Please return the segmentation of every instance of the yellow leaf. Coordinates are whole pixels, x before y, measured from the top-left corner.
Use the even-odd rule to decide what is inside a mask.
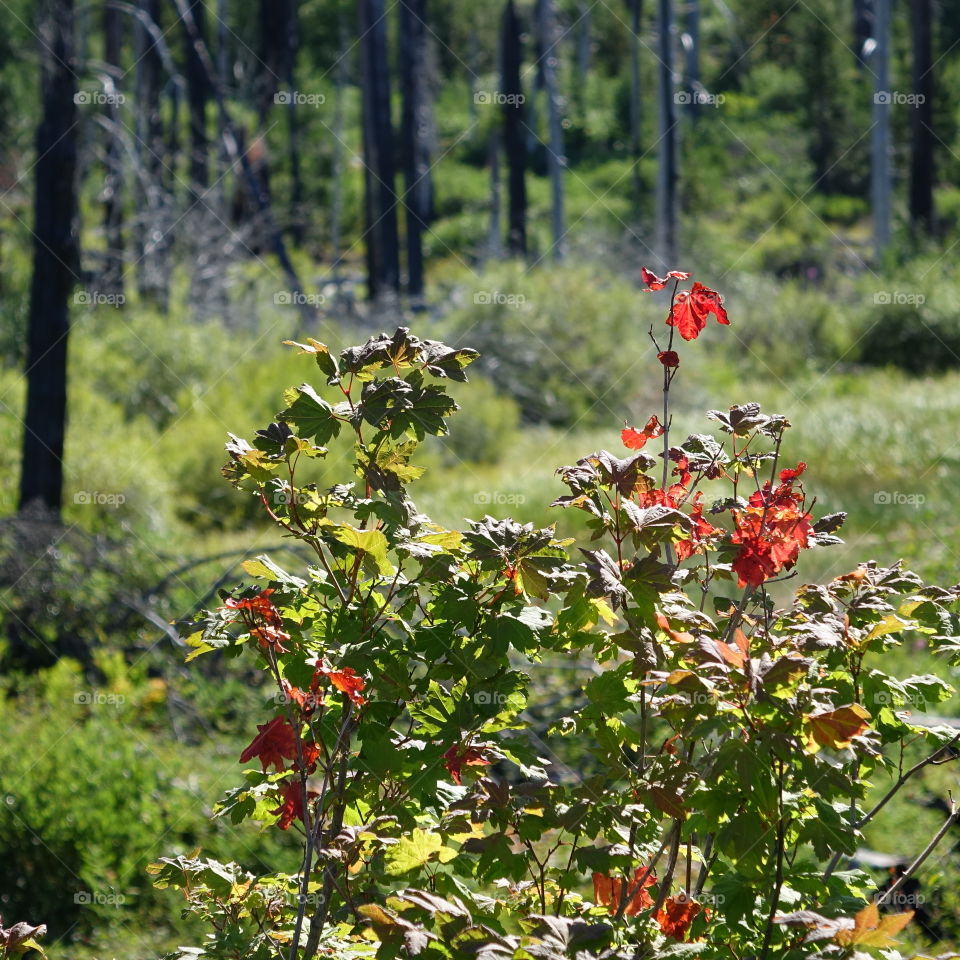
[[[804,716],[808,752],[814,753],[822,746],[838,749],[848,746],[852,739],[868,728],[870,715],[860,704],[851,704],[829,711]]]
[[[856,945],[880,947],[890,946],[896,942],[895,935],[904,929],[914,916],[914,911],[896,914],[887,914],[881,918],[878,906],[871,902],[855,915],[853,928],[839,931],[834,938],[837,943],[844,946]]]

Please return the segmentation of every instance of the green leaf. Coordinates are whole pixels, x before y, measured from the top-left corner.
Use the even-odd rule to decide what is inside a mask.
[[[390,876],[399,876],[421,867],[435,859],[440,859],[444,845],[441,837],[435,833],[418,828],[409,835],[400,838],[399,842],[386,850],[386,873]]]
[[[307,383],[288,391],[283,395],[288,407],[276,416],[280,421],[296,426],[299,437],[306,439],[314,438],[318,443],[323,444],[339,434],[341,423],[334,415],[334,408],[319,396]]]
[[[341,525],[333,530],[333,536],[342,543],[369,555],[374,561],[381,575],[386,576],[393,575],[394,569],[387,558],[388,542],[384,534],[377,529],[361,530],[348,525]]]

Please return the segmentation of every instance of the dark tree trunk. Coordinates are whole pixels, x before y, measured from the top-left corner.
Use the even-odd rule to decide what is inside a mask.
[[[853,37],[853,51],[860,67],[866,66],[865,45],[868,39],[875,37],[874,28],[874,0],[853,0],[853,25],[852,29]]]
[[[122,148],[119,133],[120,116],[119,103],[120,89],[119,85],[123,72],[121,67],[122,29],[121,13],[106,2],[103,9],[103,24],[106,66],[109,78],[109,93],[112,97],[104,107],[108,128],[106,134],[103,224],[106,244],[106,253],[103,272],[103,287],[106,294],[118,298],[117,303],[122,305],[124,289],[124,255],[122,189]]]
[[[290,166],[291,186],[290,204],[291,208],[291,234],[293,243],[298,247],[303,244],[305,218],[303,206],[303,190],[300,151],[300,136],[299,113],[292,100],[288,105],[287,117],[288,123],[288,154]],[[289,90],[295,90],[296,60],[299,45],[298,18],[298,9],[296,0],[290,0],[290,9],[286,27],[286,41],[287,57],[285,79]]]
[[[192,203],[196,203],[202,196],[209,183],[209,140],[207,130],[207,108],[210,98],[210,82],[197,48],[196,37],[206,44],[206,20],[203,0],[188,0],[182,17],[184,30],[187,92],[190,138],[189,178]]]
[[[339,53],[335,69],[335,94],[333,128],[332,195],[331,207],[330,236],[332,272],[335,283],[339,281],[340,264],[342,252],[343,171],[344,101],[348,75],[348,62],[352,48],[349,44],[343,14],[338,14],[338,41]]]
[[[873,37],[875,44],[868,60],[872,72],[874,89],[873,122],[871,141],[871,200],[873,220],[875,254],[880,257],[890,241],[891,197],[890,118],[889,52],[890,44],[890,0],[875,0],[875,18],[873,28]]]
[[[911,0],[913,48],[913,91],[916,101],[912,106],[911,126],[910,211],[911,225],[928,233],[932,228],[934,219],[933,186],[934,182],[934,142],[933,119],[934,67],[932,51],[932,21],[931,0]]]
[[[632,164],[632,178],[635,196],[638,200],[642,190],[639,164],[641,153],[641,110],[640,87],[640,26],[642,10],[642,0],[627,0],[630,29],[630,96],[629,100],[630,112],[629,120],[630,126],[630,153]]]
[[[77,86],[73,60],[74,28],[74,0],[48,0],[41,20],[42,94],[42,117],[36,134],[33,265],[28,326],[27,397],[19,498],[20,510],[38,505],[59,516],[63,489],[63,457],[67,401],[67,343],[69,328],[68,298],[78,279],[79,265],[76,225],[77,206],[75,181],[77,160],[76,107],[74,100]]]
[[[546,99],[549,133],[548,137],[547,166],[551,184],[552,206],[552,249],[555,260],[563,259],[565,232],[563,172],[566,165],[562,125],[562,108],[557,77],[558,60],[556,46],[557,32],[553,0],[539,0],[538,8],[539,18],[538,28],[541,40],[541,65]]]
[[[513,0],[507,0],[503,14],[501,36],[501,59],[503,107],[503,141],[508,170],[508,225],[507,244],[510,254],[526,257],[527,249],[526,225],[527,203],[525,177],[526,159],[524,108],[521,79],[521,29]]]
[[[686,0],[686,20],[684,38],[686,77],[687,111],[690,118],[695,122],[699,114],[701,105],[700,100],[703,90],[700,77],[700,5],[699,0]]]
[[[658,56],[659,60],[658,115],[658,141],[657,222],[659,233],[657,253],[666,269],[674,269],[677,252],[677,145],[672,62],[672,0],[658,0]]]
[[[138,293],[143,300],[156,304],[166,311],[168,298],[167,270],[164,257],[168,244],[156,239],[157,234],[163,235],[166,222],[167,193],[163,160],[166,152],[161,110],[162,75],[163,67],[157,41],[160,34],[160,0],[140,0],[135,30],[136,75],[135,79],[136,95],[135,111],[137,168],[136,173],[135,251]]]
[[[422,306],[424,279],[422,234],[427,225],[430,202],[430,159],[428,133],[430,124],[427,82],[427,53],[426,0],[400,0],[399,58],[400,80],[402,95],[401,150],[405,188],[404,201],[406,220],[406,234],[408,293],[414,306]]]
[[[384,0],[358,0],[363,111],[363,149],[365,172],[365,201],[368,295],[371,300],[399,291],[399,243],[397,222],[393,134],[391,121],[389,68]]]
[[[487,258],[498,259],[502,256],[501,211],[500,152],[498,130],[492,129],[490,135],[488,149],[488,157],[490,176],[490,191],[489,195],[490,217],[487,245]]]

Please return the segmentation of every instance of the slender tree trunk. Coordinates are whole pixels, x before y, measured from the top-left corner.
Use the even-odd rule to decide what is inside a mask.
[[[185,46],[186,76],[190,137],[190,151],[189,178],[191,194],[191,203],[196,203],[202,196],[209,183],[209,141],[207,129],[207,108],[210,97],[210,83],[196,47],[194,35],[206,45],[206,18],[203,0],[188,0],[183,18]],[[195,31],[189,26],[188,18],[192,21]]]
[[[488,150],[490,177],[490,219],[486,254],[488,259],[498,259],[502,256],[501,221],[501,185],[499,157],[500,153],[500,146],[498,132],[494,127],[490,134]]]
[[[891,226],[890,101],[889,82],[890,12],[890,0],[875,0],[874,46],[869,58],[874,86],[873,121],[871,144],[871,197],[875,252],[878,257],[882,255],[889,243]]]
[[[371,300],[399,292],[399,243],[397,222],[393,135],[391,119],[389,65],[384,0],[358,0],[363,110],[363,147],[365,171],[365,197],[368,295]]]
[[[567,162],[564,152],[562,121],[562,105],[557,81],[556,22],[553,0],[539,0],[539,31],[541,39],[541,65],[546,95],[549,137],[547,156],[547,166],[551,184],[552,204],[552,231],[553,239],[552,250],[554,258],[559,261],[563,258],[565,233],[563,172]]]
[[[852,46],[860,68],[866,67],[866,61],[864,48],[867,40],[874,35],[875,0],[853,0],[853,20],[852,33],[853,37]]]
[[[700,75],[700,0],[686,0],[686,27],[684,38],[686,76],[687,112],[692,121],[696,123],[700,110],[700,97],[703,90]]]
[[[630,23],[630,97],[629,101],[630,111],[629,121],[630,125],[630,154],[632,162],[632,178],[635,197],[638,201],[642,191],[642,187],[639,164],[641,153],[641,109],[640,86],[640,25],[642,10],[642,0],[627,0]]]
[[[527,252],[526,222],[527,216],[527,203],[525,177],[526,167],[526,148],[524,130],[525,115],[521,79],[521,30],[513,0],[507,0],[503,14],[501,34],[501,58],[503,109],[503,138],[508,171],[508,224],[507,245],[510,255],[525,257]]]
[[[913,93],[917,102],[912,106],[911,125],[910,215],[912,226],[928,233],[932,230],[934,222],[933,186],[934,182],[934,142],[933,119],[934,67],[932,51],[932,21],[931,0],[911,0],[913,47]]]
[[[67,344],[69,328],[68,298],[78,280],[79,264],[76,222],[77,207],[76,190],[77,149],[74,54],[74,0],[50,0],[45,5],[40,26],[41,36],[42,116],[36,135],[33,265],[28,325],[27,392],[19,498],[20,510],[38,505],[58,516],[61,509],[63,486],[63,458],[67,403]]]
[[[665,268],[675,269],[677,250],[677,145],[672,57],[672,0],[658,0],[658,54],[660,62],[659,68],[658,109],[658,139],[657,224],[659,234],[657,251]]]
[[[350,50],[343,17],[341,13],[338,17],[338,57],[335,69],[335,79],[333,131],[332,191],[330,237],[332,273],[335,282],[339,281],[342,246],[343,175],[344,102],[348,68],[348,58]]]
[[[162,62],[157,43],[160,28],[160,0],[139,0],[135,34],[136,72],[135,76],[136,182],[135,243],[137,286],[141,299],[156,304],[165,312],[168,300],[167,273],[163,258],[166,247],[158,235],[162,236],[166,220],[165,211],[167,196],[163,159],[166,149],[161,111]]]
[[[406,227],[408,294],[415,309],[423,307],[424,277],[422,235],[427,225],[430,157],[426,138],[429,121],[427,97],[426,0],[400,0],[399,56],[400,81],[402,94],[401,149],[405,187],[404,200]]]
[[[124,289],[124,258],[122,184],[122,147],[119,134],[120,114],[120,78],[124,75],[121,67],[122,25],[120,12],[105,2],[103,9],[103,23],[105,58],[109,80],[108,94],[112,97],[104,107],[108,126],[106,134],[103,225],[106,244],[106,252],[103,274],[103,288],[107,294],[118,298],[118,304],[122,304]]]
[[[291,235],[293,244],[299,248],[304,240],[305,220],[303,206],[303,190],[300,151],[300,136],[299,113],[295,103],[291,101],[288,105],[287,117],[288,121],[288,154],[290,166],[291,186]],[[286,51],[286,70],[285,79],[289,90],[295,90],[297,52],[299,47],[299,31],[298,8],[296,0],[290,0],[289,14],[287,19],[285,43]]]
[[[472,127],[477,121],[477,82],[478,42],[477,31],[473,29],[468,33],[467,48],[467,60],[466,64],[469,84],[469,99],[468,112],[469,122]]]

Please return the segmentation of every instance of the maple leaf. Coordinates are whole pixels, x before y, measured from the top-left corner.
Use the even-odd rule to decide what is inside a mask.
[[[444,765],[457,785],[461,784],[461,772],[463,766],[485,766],[491,763],[492,759],[484,747],[478,746],[454,744],[443,755]]]
[[[678,941],[683,941],[693,921],[700,913],[702,909],[701,904],[687,896],[682,895],[677,897],[668,897],[661,909],[656,914],[655,919],[666,936]]]
[[[675,368],[679,366],[679,356],[676,351],[668,350],[669,351],[658,351],[657,358],[664,367]]]
[[[678,560],[682,561],[687,559],[703,547],[704,542],[718,533],[718,529],[703,518],[702,491],[698,491],[693,500],[693,507],[689,515],[693,525],[691,537],[676,543],[675,547]]]
[[[779,475],[781,483],[791,482],[799,477],[806,469],[807,463],[800,461],[795,468],[790,468],[782,470]]]
[[[730,325],[721,295],[696,281],[689,292],[682,292],[677,295],[666,323],[676,328],[684,340],[695,340],[705,327],[709,313],[713,313],[720,324]]]
[[[661,436],[665,430],[655,414],[647,422],[642,431],[632,427],[625,427],[621,432],[621,440],[628,449],[638,450],[645,446],[647,441]]]
[[[645,267],[641,267],[641,277],[649,291],[658,291],[663,289],[671,279],[679,281],[685,280],[690,278],[691,274],[687,272],[677,271],[671,271],[667,273],[666,277],[662,278],[658,276],[652,271]]]
[[[807,731],[808,744],[815,750],[822,746],[838,749],[848,746],[853,737],[860,735],[868,728],[870,715],[862,706],[854,703],[834,710],[804,715],[804,725]]]
[[[272,763],[278,772],[288,769],[284,760],[294,760],[296,756],[296,733],[284,717],[278,716],[265,725],[258,725],[258,734],[240,756],[239,763],[245,763],[254,757],[259,757],[264,773]]]
[[[833,939],[842,946],[859,945],[877,947],[888,947],[895,943],[895,935],[905,928],[914,915],[914,911],[885,915],[881,918],[877,904],[871,902],[855,915],[853,929],[844,929],[839,931]]]
[[[319,674],[328,679],[335,688],[346,695],[356,706],[363,706],[367,700],[360,694],[366,688],[366,680],[356,672],[352,667],[347,667],[337,670],[326,666],[315,661],[308,661],[308,663],[316,664],[317,668],[315,675]]]
[[[633,878],[624,894],[624,879],[617,877],[611,877],[597,872],[593,872],[594,895],[597,903],[606,907],[611,913],[615,913],[620,909],[620,905],[626,897],[624,912],[627,916],[635,916],[643,910],[653,906],[654,902],[647,890],[656,882],[656,874],[648,867],[638,867]]]
[[[268,811],[273,815],[280,816],[277,825],[281,830],[286,831],[295,819],[304,820],[303,796],[302,785],[298,780],[288,780],[283,783],[280,804],[276,809]],[[319,795],[313,791],[307,791],[308,801]]]

